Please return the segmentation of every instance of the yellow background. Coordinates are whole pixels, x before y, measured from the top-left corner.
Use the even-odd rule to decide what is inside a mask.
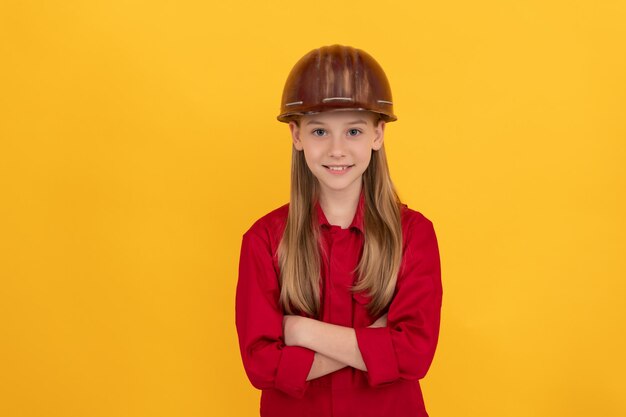
[[[386,145],[393,178],[403,201],[432,220],[439,237],[444,288],[441,337],[433,365],[422,383],[427,408],[432,417],[625,416],[626,223],[626,3],[618,1],[549,1],[337,2],[70,1],[42,2],[13,0],[0,5],[0,415],[64,417],[121,416],[257,416],[260,393],[247,381],[240,359],[234,322],[234,296],[241,236],[255,219],[288,201],[291,144],[287,126],[276,121],[283,84],[292,65],[310,49],[338,42],[365,49],[381,63],[391,83],[398,121],[387,126]]]

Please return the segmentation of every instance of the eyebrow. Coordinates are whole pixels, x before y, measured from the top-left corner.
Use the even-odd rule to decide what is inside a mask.
[[[350,122],[346,123],[348,124],[363,124],[367,125],[367,123],[366,121],[362,119],[360,119]],[[316,124],[319,125],[324,125],[324,123],[314,119],[307,122],[306,125]]]

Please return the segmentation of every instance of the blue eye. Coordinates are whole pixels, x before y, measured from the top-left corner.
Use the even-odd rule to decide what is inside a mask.
[[[351,136],[355,136],[362,132],[358,129],[351,129],[348,131],[350,135]],[[351,133],[354,132],[356,133],[350,134]]]
[[[318,132],[325,132],[324,129],[319,128],[312,131],[312,133],[316,136],[322,136],[323,134],[323,133],[318,135],[318,134],[315,133]]]

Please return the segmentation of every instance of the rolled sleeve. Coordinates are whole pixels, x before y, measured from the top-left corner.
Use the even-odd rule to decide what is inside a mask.
[[[367,378],[371,386],[381,386],[395,381],[399,376],[398,363],[390,331],[388,327],[371,328],[363,327],[355,328],[357,342],[364,362],[367,368]]]
[[[278,389],[293,397],[302,398],[310,382],[306,380],[314,359],[315,351],[299,346],[288,346],[284,344],[283,327],[283,313],[278,303],[280,292],[277,275],[273,264],[269,241],[256,232],[250,231],[243,234],[239,265],[239,276],[237,284],[235,302],[235,318],[241,356],[246,375],[256,389]]]
[[[275,381],[275,387],[297,398],[302,398],[309,384],[306,380],[312,366],[315,352],[307,348],[296,346],[285,346],[282,350]]]
[[[389,306],[387,321],[387,327],[374,328],[362,327],[355,328],[357,343],[367,369],[366,376],[370,386],[375,387],[392,383],[400,378],[416,380],[425,376],[433,360],[438,340],[442,299],[441,268],[437,240],[432,222],[420,214],[408,227],[408,234],[403,254],[403,260],[398,276],[395,294]]]

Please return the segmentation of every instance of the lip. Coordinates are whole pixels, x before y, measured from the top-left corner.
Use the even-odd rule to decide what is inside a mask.
[[[346,166],[344,165],[323,165],[326,171],[333,175],[343,175],[350,171],[354,166],[355,165],[350,165],[345,169],[339,171],[335,170],[330,170],[332,169],[328,168],[329,166],[333,167],[340,166]]]

